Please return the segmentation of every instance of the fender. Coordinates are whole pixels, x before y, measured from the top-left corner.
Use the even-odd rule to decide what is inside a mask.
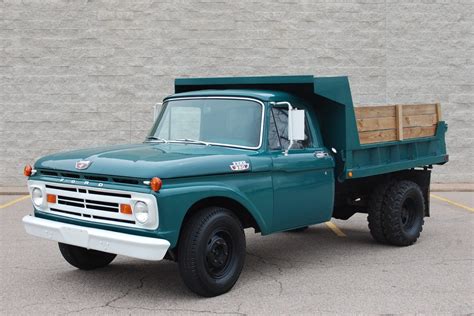
[[[177,243],[184,218],[189,210],[195,203],[207,198],[218,197],[225,197],[236,201],[246,208],[259,226],[263,235],[270,233],[271,222],[273,215],[273,193],[270,182],[269,187],[262,190],[252,190],[252,192],[243,192],[236,187],[225,185],[222,182],[218,185],[206,183],[192,185],[188,182],[185,186],[175,186],[160,190],[157,196],[160,220],[159,235],[165,238],[171,243],[171,247],[174,247]],[[260,205],[255,204],[259,201]]]

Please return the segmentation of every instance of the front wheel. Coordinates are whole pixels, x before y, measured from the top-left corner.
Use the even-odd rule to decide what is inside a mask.
[[[111,263],[115,258],[117,254],[113,254],[100,251],[87,249],[85,248],[62,243],[58,243],[60,251],[65,260],[70,264],[75,267],[79,269],[86,270],[90,270],[104,267]]]
[[[239,277],[244,264],[246,243],[243,229],[240,221],[231,211],[221,208],[213,207],[201,210],[191,218],[186,224],[179,242],[178,251],[178,262],[180,274],[186,286],[192,291],[202,296],[209,297],[215,296],[228,292],[234,285]]]

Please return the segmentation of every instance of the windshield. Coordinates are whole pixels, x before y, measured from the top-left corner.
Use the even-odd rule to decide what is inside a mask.
[[[210,98],[204,98],[200,99],[193,99],[171,100],[165,103],[159,118],[155,123],[148,138],[149,141],[192,142],[194,143],[229,146],[253,149],[259,148],[261,143],[261,138],[263,114],[263,105],[257,101],[240,99]]]

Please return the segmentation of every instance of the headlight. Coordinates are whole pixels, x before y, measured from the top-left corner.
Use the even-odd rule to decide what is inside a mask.
[[[33,188],[31,195],[32,196],[32,200],[35,206],[40,207],[43,205],[43,201],[44,199],[42,190],[38,188]]]
[[[139,201],[135,203],[133,211],[135,217],[138,222],[143,224],[144,223],[148,221],[149,217],[149,211],[148,206],[146,203]]]

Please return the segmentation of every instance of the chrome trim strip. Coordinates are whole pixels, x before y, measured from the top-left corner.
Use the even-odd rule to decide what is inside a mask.
[[[211,99],[222,99],[239,100],[243,100],[252,101],[257,103],[261,105],[262,109],[261,125],[260,130],[260,138],[258,147],[244,146],[236,145],[232,144],[220,143],[206,142],[212,145],[214,145],[227,147],[247,149],[256,150],[260,149],[262,147],[263,139],[264,124],[265,110],[265,106],[263,102],[257,99],[252,98],[248,97],[240,97],[218,96],[209,96],[205,97],[181,97],[175,98],[171,97],[163,99],[163,104],[169,101],[182,100],[188,100]],[[164,111],[165,107],[162,107],[162,111]]]

